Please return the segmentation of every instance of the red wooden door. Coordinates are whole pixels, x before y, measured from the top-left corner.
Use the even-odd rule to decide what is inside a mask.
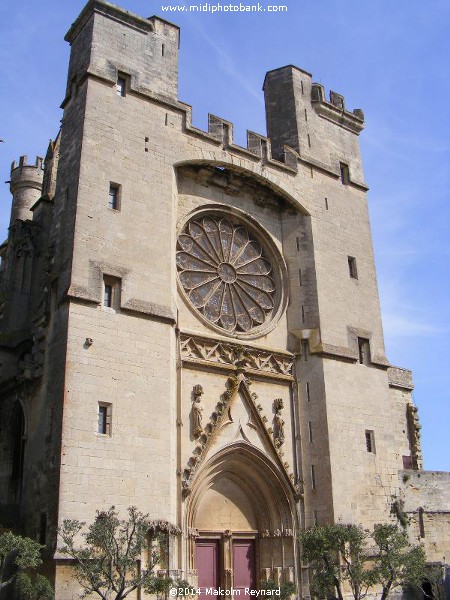
[[[233,584],[233,588],[240,591],[239,597],[250,595],[245,593],[245,588],[252,590],[256,589],[256,576],[255,553],[255,540],[240,540],[238,541],[234,541],[233,546],[234,583]]]
[[[219,540],[196,540],[196,563],[198,574],[198,586],[200,589],[200,596],[206,596],[206,588],[218,589],[220,581],[219,576]]]

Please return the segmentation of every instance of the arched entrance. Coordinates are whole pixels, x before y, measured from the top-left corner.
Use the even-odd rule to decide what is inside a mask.
[[[228,445],[211,457],[197,474],[186,504],[186,522],[188,534],[187,553],[188,570],[196,575],[195,585],[205,593],[204,588],[239,590],[241,596],[246,595],[245,590],[257,589],[260,580],[274,579],[277,583],[295,580],[296,564],[295,532],[297,528],[295,503],[284,474],[273,461],[254,446],[244,441],[239,441]]]

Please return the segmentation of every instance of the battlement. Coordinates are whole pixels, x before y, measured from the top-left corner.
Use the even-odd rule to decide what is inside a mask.
[[[25,167],[28,169],[36,169],[42,171],[43,169],[43,158],[37,155],[36,157],[34,165],[28,163],[27,155],[23,155],[19,157],[19,162],[13,161],[11,165],[11,174],[17,169],[22,169]]]
[[[353,132],[358,134],[364,128],[364,113],[360,108],[356,108],[351,112],[346,109],[344,96],[335,92],[330,90],[329,95],[329,101],[326,100],[326,95],[324,86],[317,83],[313,83],[311,89],[311,103],[317,113],[327,119],[347,128]]]
[[[248,158],[256,159],[266,164],[294,173],[298,172],[298,161],[300,158],[297,152],[286,146],[284,149],[284,153],[280,160],[275,159],[272,154],[271,143],[270,139],[263,135],[247,130],[246,134],[247,140],[247,146],[245,147],[235,144],[233,140],[233,123],[229,121],[212,114],[208,114],[208,130],[207,132],[197,128],[192,125],[192,108],[188,105],[184,105],[186,110],[185,132],[194,135],[205,138],[219,144],[222,148],[244,156]]]

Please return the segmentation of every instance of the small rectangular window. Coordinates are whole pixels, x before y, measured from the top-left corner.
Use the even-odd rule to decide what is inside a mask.
[[[109,403],[99,403],[98,408],[98,428],[97,430],[99,434],[106,435],[111,435],[111,427],[112,405]]]
[[[316,481],[315,470],[315,466],[313,465],[311,465],[311,487],[313,490],[316,489]]]
[[[412,456],[410,455],[403,455],[402,457],[403,469],[412,469],[413,467]]]
[[[308,360],[309,352],[309,347],[308,340],[302,340],[301,344],[301,348],[302,352],[303,360],[306,361]]]
[[[311,399],[310,394],[310,387],[309,382],[306,382],[305,386],[306,398],[306,399],[309,403]]]
[[[371,362],[370,343],[368,339],[362,338],[358,338],[358,355],[359,363],[364,365],[369,366]]]
[[[318,512],[317,510],[313,510],[313,517],[314,525],[318,526]]]
[[[308,423],[308,434],[309,442],[312,443],[313,441],[312,424],[310,420]]]
[[[365,433],[366,448],[367,452],[375,454],[375,447],[374,434],[373,430],[366,430]]]
[[[123,75],[118,75],[116,83],[116,92],[118,96],[126,97],[127,85],[127,78]]]
[[[348,261],[349,273],[351,278],[358,279],[357,268],[356,262],[356,258],[351,256],[348,256]]]
[[[103,278],[103,301],[102,303],[105,308],[110,308],[116,310],[116,311],[120,309],[120,292],[121,280],[118,278],[106,275]]]
[[[110,183],[109,192],[108,203],[108,207],[114,210],[119,210],[120,208],[120,187],[119,185],[114,183]]]
[[[348,167],[348,165],[344,163],[340,163],[340,176],[342,184],[347,185],[350,183],[349,165]]]

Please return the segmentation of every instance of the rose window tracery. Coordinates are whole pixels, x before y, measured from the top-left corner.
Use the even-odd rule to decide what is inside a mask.
[[[195,307],[210,322],[230,332],[248,332],[264,324],[271,316],[275,303],[275,284],[273,276],[273,268],[260,243],[251,234],[246,227],[240,224],[233,224],[229,219],[214,215],[209,215],[190,221],[178,238],[178,249],[176,259],[180,282],[189,299]]]

